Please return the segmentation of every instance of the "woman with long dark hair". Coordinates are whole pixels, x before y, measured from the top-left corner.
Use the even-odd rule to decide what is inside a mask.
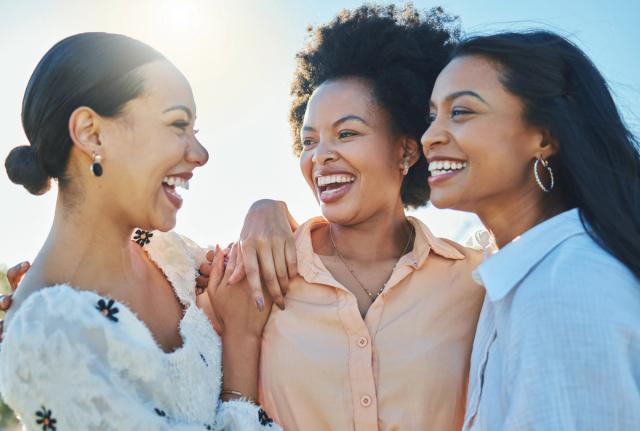
[[[456,48],[452,60],[438,76],[430,102],[430,126],[421,139],[429,163],[432,204],[476,213],[493,234],[499,250],[478,267],[475,278],[487,291],[474,344],[465,428],[483,430],[627,430],[637,428],[640,418],[640,165],[637,140],[625,126],[601,74],[581,50],[562,37],[549,32],[505,33],[468,39]]]

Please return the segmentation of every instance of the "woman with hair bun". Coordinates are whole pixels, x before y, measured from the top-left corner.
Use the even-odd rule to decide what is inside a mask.
[[[5,163],[10,179],[35,194],[45,193],[53,177],[59,186],[54,222],[47,239],[15,295],[6,321],[0,360],[0,392],[28,430],[241,430],[278,429],[271,419],[251,401],[258,398],[257,378],[261,331],[269,312],[259,310],[244,289],[228,286],[222,250],[216,248],[208,288],[211,303],[201,302],[207,313],[196,304],[196,268],[207,260],[203,250],[171,231],[183,201],[177,189],[187,187],[195,169],[207,163],[208,154],[195,135],[196,107],[188,81],[167,59],[147,45],[119,34],[85,33],[65,38],[48,51],[35,69],[24,95],[22,121],[30,145],[16,148],[9,155]],[[214,309],[220,337],[210,323]]]

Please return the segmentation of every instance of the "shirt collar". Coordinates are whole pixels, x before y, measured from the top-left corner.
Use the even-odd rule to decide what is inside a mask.
[[[324,217],[317,217],[309,220],[299,227],[296,233],[296,243],[299,274],[309,282],[322,282],[326,283],[329,278],[324,276],[330,275],[313,249],[310,233],[320,225],[329,223]],[[461,252],[444,240],[435,236],[424,223],[413,217],[406,217],[414,228],[415,232],[414,247],[412,253],[407,254],[408,262],[403,259],[400,263],[406,262],[415,268],[421,267],[431,251],[447,259],[458,260],[466,258]]]
[[[533,227],[518,237],[488,258],[474,271],[474,279],[484,286],[491,301],[498,301],[505,297],[530,271],[538,263],[555,248],[570,237],[586,232],[585,231],[578,208],[574,208],[553,217]]]

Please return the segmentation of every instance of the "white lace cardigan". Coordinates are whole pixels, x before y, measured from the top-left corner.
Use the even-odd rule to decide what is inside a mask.
[[[137,231],[136,240],[165,274],[186,310],[179,325],[184,346],[168,354],[158,346],[146,325],[125,305],[88,291],[81,291],[65,284],[42,289],[28,297],[5,327],[4,339],[0,348],[0,391],[5,401],[16,413],[27,430],[58,431],[103,430],[123,431],[127,430],[180,431],[280,429],[259,407],[247,401],[218,402],[221,384],[221,342],[205,315],[195,304],[195,280],[198,266],[204,259],[204,253],[196,244],[174,233],[147,232]]]

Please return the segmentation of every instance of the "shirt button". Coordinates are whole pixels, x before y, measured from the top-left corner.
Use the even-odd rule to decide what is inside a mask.
[[[359,347],[363,348],[367,346],[368,344],[368,339],[365,337],[360,337],[357,343]]]
[[[372,401],[370,397],[366,395],[362,397],[360,401],[361,401],[361,405],[364,407],[368,407],[370,406]]]

